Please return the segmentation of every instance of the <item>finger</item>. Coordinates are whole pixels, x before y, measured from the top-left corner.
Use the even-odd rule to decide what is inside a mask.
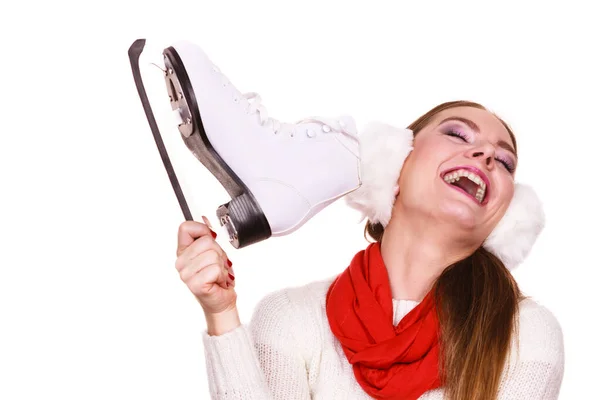
[[[223,259],[218,253],[210,249],[209,251],[202,253],[193,259],[189,261],[185,267],[179,271],[180,277],[184,282],[188,281],[190,277],[196,274],[204,268],[213,265],[217,265],[222,268],[224,267]]]
[[[190,278],[187,283],[187,285],[191,292],[197,295],[209,294],[219,286],[223,288],[227,288],[227,281],[222,269],[219,265],[213,264],[201,270]]]
[[[205,236],[196,240],[182,252],[176,260],[175,265],[177,270],[179,271],[182,269],[195,258],[201,254],[206,252],[213,251],[217,253],[223,260],[223,262],[226,262],[227,256],[222,248],[209,236]]]
[[[235,287],[235,276],[233,274],[229,273],[228,274],[227,281],[231,287]]]
[[[204,236],[208,236],[212,235],[214,239],[214,236],[209,227],[205,224],[200,223],[195,221],[186,221],[180,224],[178,231],[177,248],[177,257],[198,238]]]
[[[213,230],[212,224],[210,222],[207,218],[206,216],[202,216],[202,218],[205,224],[212,230]]]

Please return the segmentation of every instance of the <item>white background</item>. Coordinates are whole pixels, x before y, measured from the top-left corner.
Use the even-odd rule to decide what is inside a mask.
[[[599,144],[598,13],[589,2],[500,2],[490,5],[449,2],[395,2],[271,1],[171,1],[35,2],[5,2],[0,8],[1,77],[0,145],[0,399],[188,399],[209,398],[200,332],[206,327],[200,307],[179,278],[174,266],[177,227],[184,220],[152,137],[133,82],[126,50],[137,37],[170,41],[185,39],[198,43],[242,92],[259,91],[271,115],[290,122],[313,115],[353,114],[360,126],[372,119],[404,126],[440,102],[457,99],[478,100],[509,122],[517,135],[521,160],[517,180],[532,184],[544,202],[548,225],[525,264],[514,272],[523,290],[551,310],[559,318],[565,337],[566,363],[561,399],[597,398],[598,344],[598,241],[597,160]],[[220,239],[234,264],[241,316],[247,323],[256,302],[270,291],[331,276],[344,270],[350,257],[366,245],[357,213],[339,201],[318,215],[294,235],[236,250]],[[200,167],[185,172],[203,194],[193,202],[196,220],[204,213],[216,225],[215,208],[229,199],[216,180]]]

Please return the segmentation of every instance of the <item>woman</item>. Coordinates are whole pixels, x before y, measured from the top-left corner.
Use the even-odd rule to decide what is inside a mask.
[[[351,260],[340,260],[340,265],[351,263],[339,276],[297,288],[290,288],[268,295],[260,302],[248,327],[241,325],[237,311],[233,270],[225,252],[217,244],[209,223],[184,222],[179,229],[176,269],[204,309],[207,325],[204,341],[211,396],[220,399],[486,399],[557,399],[562,380],[564,363],[562,330],[550,310],[522,295],[509,270],[525,256],[541,228],[538,206],[525,191],[517,196],[514,175],[517,164],[516,139],[507,124],[478,104],[469,102],[449,102],[436,107],[411,124],[406,131],[415,136],[407,156],[389,157],[399,150],[390,145],[361,148],[366,184],[349,196],[349,202],[370,217],[364,232],[375,240]],[[387,170],[374,168],[369,159],[386,159]],[[390,132],[398,138],[403,133],[380,125],[380,139]],[[391,202],[376,191],[387,184]]]

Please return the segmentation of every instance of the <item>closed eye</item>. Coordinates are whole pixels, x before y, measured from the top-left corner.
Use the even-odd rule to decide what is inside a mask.
[[[503,164],[503,165],[510,174],[514,173],[515,169],[515,167],[511,161],[503,159],[504,158],[496,158],[496,160]]]
[[[466,142],[468,142],[468,137],[464,134],[461,132],[451,129],[445,133],[446,135],[456,137],[461,139]]]

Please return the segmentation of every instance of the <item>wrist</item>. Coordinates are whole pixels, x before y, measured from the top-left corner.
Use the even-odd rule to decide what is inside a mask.
[[[207,333],[211,336],[219,336],[236,329],[241,325],[238,311],[236,306],[233,307],[224,311],[217,313],[205,313],[205,315],[207,326]]]

